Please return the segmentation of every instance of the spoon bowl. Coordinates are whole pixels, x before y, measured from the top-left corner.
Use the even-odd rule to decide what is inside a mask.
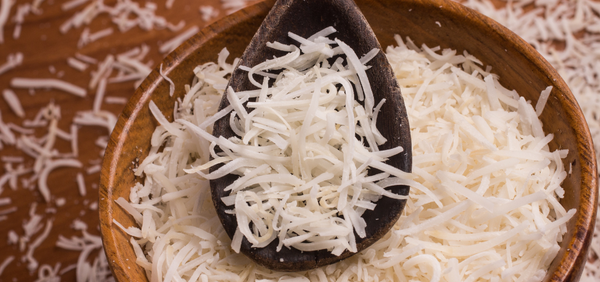
[[[252,39],[240,60],[239,65],[252,67],[282,53],[267,47],[266,43],[275,41],[285,44],[295,44],[288,36],[288,32],[292,32],[305,38],[331,25],[336,28],[335,37],[349,45],[359,57],[375,48],[382,50],[373,31],[356,5],[352,0],[281,0],[276,2]],[[381,50],[376,57],[369,62],[371,68],[366,72],[374,94],[376,104],[382,99],[386,99],[377,119],[377,128],[388,141],[378,148],[384,150],[399,146],[403,148],[403,152],[388,159],[386,163],[407,172],[411,171],[411,142],[407,114],[400,90],[391,68],[384,54]],[[338,261],[355,254],[347,250],[337,257],[326,250],[303,252],[294,248],[283,248],[277,252],[278,238],[263,248],[253,248],[251,243],[244,237],[240,251],[259,264],[271,269],[281,271],[295,271],[312,269]],[[375,210],[367,210],[362,216],[367,224],[365,237],[361,238],[355,233],[358,252],[373,244],[389,231],[400,216],[406,201],[382,197],[376,204]],[[224,189],[239,177],[231,174],[211,181],[212,200],[222,224],[231,239],[237,228],[236,215],[226,212],[233,207],[224,204],[221,199],[230,193]],[[256,89],[250,82],[247,72],[237,68],[233,73],[228,84],[235,92]],[[229,126],[230,114],[215,122],[213,135],[228,138],[236,135]],[[408,195],[409,186],[395,186],[388,188],[391,192],[402,195]],[[220,103],[221,110],[230,104],[225,96]]]

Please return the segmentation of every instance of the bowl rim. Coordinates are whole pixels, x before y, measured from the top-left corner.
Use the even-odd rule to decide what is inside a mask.
[[[577,232],[567,244],[567,253],[558,260],[558,268],[550,275],[546,275],[545,281],[575,281],[581,276],[593,234],[598,204],[597,162],[590,131],[582,112],[572,92],[551,64],[528,43],[507,28],[488,17],[459,3],[448,0],[404,0],[410,2],[438,6],[443,9],[468,11],[469,21],[485,25],[508,42],[540,69],[546,69],[564,93],[559,97],[561,106],[565,107],[569,124],[577,124],[582,127],[574,132],[579,150],[578,155],[581,162],[581,190],[590,193],[580,196],[581,202],[574,217]],[[113,211],[122,209],[112,199],[114,186],[118,186],[118,181],[115,177],[115,169],[123,149],[125,138],[135,119],[140,112],[148,103],[159,84],[165,82],[159,72],[158,64],[132,95],[119,117],[108,143],[102,165],[99,193],[99,214],[101,235],[106,256],[116,281],[134,281],[128,270],[122,268],[123,251],[116,247],[117,240],[116,233],[125,234],[113,224]],[[276,0],[265,0],[244,8],[207,26],[168,55],[162,61],[163,73],[167,74],[175,68],[177,62],[184,60],[198,48],[228,28],[269,10]],[[363,2],[368,0],[356,0],[356,2]],[[140,271],[145,271],[136,264]],[[381,0],[389,2],[394,0]]]

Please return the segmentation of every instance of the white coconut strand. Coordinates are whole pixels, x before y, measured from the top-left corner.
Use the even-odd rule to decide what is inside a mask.
[[[9,256],[4,259],[4,260],[0,265],[0,276],[8,266],[14,259],[15,257],[13,256]]]
[[[42,196],[46,203],[49,203],[51,194],[49,188],[47,184],[47,179],[51,171],[57,168],[62,167],[66,167],[81,168],[82,164],[78,160],[74,159],[60,159],[56,160],[49,160],[44,164],[44,168],[40,172],[38,180],[38,188]]]
[[[199,27],[195,26],[192,26],[180,34],[169,40],[159,46],[159,50],[161,53],[165,53],[170,52],[180,45],[185,41],[200,31]]]
[[[429,281],[434,282],[440,281],[441,275],[441,267],[439,261],[434,256],[427,254],[423,254],[413,257],[408,260],[403,264],[403,268],[408,269],[414,267],[418,264],[423,263],[429,264],[432,268],[433,272]]]
[[[163,65],[162,62],[159,68],[159,73],[162,78],[168,82],[169,86],[169,96],[172,97],[174,93],[175,89],[175,85],[173,81],[168,77],[164,74],[162,67]]]
[[[19,88],[35,89],[42,88],[50,88],[60,90],[81,97],[85,97],[87,93],[86,90],[78,86],[72,84],[68,82],[57,79],[45,79],[29,78],[25,78],[13,77],[10,83],[12,87]]]
[[[16,53],[10,54],[7,56],[7,60],[4,64],[0,65],[0,75],[12,69],[13,69],[22,64],[24,57],[22,53],[18,52]]]
[[[18,117],[23,118],[25,117],[25,113],[19,99],[13,91],[9,89],[4,89],[3,92],[3,97],[11,109]]]
[[[461,213],[467,209],[471,205],[468,201],[464,201],[458,204],[437,216],[428,220],[424,221],[418,225],[408,228],[395,231],[396,234],[401,235],[409,235],[420,232],[426,230],[431,227],[438,226],[443,223]]]
[[[78,187],[79,194],[82,196],[85,196],[86,194],[85,179],[84,181],[83,174],[79,173],[78,173],[76,177],[76,180]]]
[[[348,59],[349,63],[354,69],[360,80],[360,84],[364,94],[365,109],[370,118],[373,113],[373,108],[375,105],[374,97],[371,86],[362,63],[360,61],[355,52],[346,44],[336,38],[336,42],[346,55]]]
[[[543,109],[544,109],[547,102],[551,93],[551,91],[553,88],[552,86],[548,86],[547,88],[540,93],[540,96],[537,103],[536,102],[535,110],[537,115],[540,116],[542,113]]]
[[[4,26],[7,22],[9,18],[11,8],[13,4],[13,0],[2,0],[0,4],[0,43],[1,45],[4,41],[4,36],[3,29],[4,31]]]

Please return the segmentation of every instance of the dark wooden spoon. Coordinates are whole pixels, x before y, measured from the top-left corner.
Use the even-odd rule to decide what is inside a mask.
[[[401,145],[405,151],[389,159],[386,163],[409,173],[412,165],[411,143],[408,120],[403,99],[391,68],[371,28],[353,0],[278,0],[261,25],[243,55],[239,64],[250,67],[282,54],[266,47],[266,43],[276,41],[286,44],[296,43],[287,37],[289,30],[305,38],[326,27],[333,26],[337,31],[333,36],[343,41],[355,50],[357,55],[361,56],[374,48],[378,48],[382,51],[369,63],[371,67],[367,73],[377,103],[383,98],[387,99],[378,116],[377,127],[388,141],[380,149],[387,149]],[[244,237],[240,251],[259,264],[273,270],[286,271],[298,271],[311,269],[330,264],[353,255],[348,249],[338,257],[325,250],[308,252],[302,252],[293,248],[284,248],[276,252],[277,239],[264,248],[254,248]],[[399,217],[405,205],[405,200],[397,200],[384,197],[377,202],[374,210],[365,212],[362,217],[367,221],[366,237],[362,238],[355,234],[358,252],[363,250],[378,240],[391,229]],[[211,181],[212,199],[222,224],[228,234],[232,238],[237,227],[235,215],[225,213],[233,207],[224,205],[221,198],[230,194],[223,189],[238,178],[233,174]],[[257,89],[249,81],[246,71],[236,69],[233,73],[228,85],[235,91]],[[229,126],[229,115],[215,122],[213,135],[227,138],[235,135]],[[397,194],[407,195],[409,190],[408,186],[395,186],[387,189]],[[225,97],[221,102],[220,109],[230,105]]]

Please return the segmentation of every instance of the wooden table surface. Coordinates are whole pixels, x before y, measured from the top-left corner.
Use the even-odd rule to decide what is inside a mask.
[[[151,49],[142,61],[152,68],[167,54],[158,52],[159,45],[193,26],[201,28],[227,14],[220,0],[207,0],[195,1],[175,0],[172,8],[166,9],[164,0],[153,1],[157,6],[156,15],[163,17],[173,24],[185,21],[185,27],[178,31],[164,29],[147,31],[137,27],[121,33],[107,14],[98,15],[89,25],[71,29],[63,35],[58,29],[62,24],[91,3],[91,1],[64,12],[61,6],[66,0],[47,0],[40,3],[38,13],[25,16],[21,34],[18,39],[12,38],[15,24],[12,20],[18,6],[28,3],[41,2],[34,0],[18,0],[11,10],[10,17],[4,28],[4,43],[0,44],[0,65],[7,61],[7,55],[22,52],[24,59],[21,65],[0,75],[0,91],[11,88],[19,98],[25,111],[25,118],[20,118],[13,113],[4,99],[0,99],[1,120],[6,124],[12,123],[21,126],[26,119],[33,120],[39,110],[52,102],[60,107],[61,113],[57,128],[70,133],[70,126],[77,112],[91,110],[94,102],[95,91],[88,88],[92,72],[98,70],[98,65],[91,65],[83,72],[70,67],[66,59],[77,53],[102,61],[109,54],[117,54],[145,44]],[[47,181],[51,196],[50,202],[46,203],[37,188],[37,180],[31,182],[35,185],[23,185],[23,181],[33,178],[33,172],[18,177],[16,190],[12,190],[7,182],[0,189],[0,199],[11,199],[9,204],[0,204],[0,264],[13,255],[13,260],[0,276],[0,281],[35,281],[38,277],[38,270],[30,271],[26,259],[27,249],[43,232],[49,220],[53,224],[48,236],[32,253],[40,266],[45,264],[54,268],[60,262],[59,271],[77,263],[80,252],[62,249],[55,245],[60,235],[69,239],[73,236],[82,237],[82,232],[73,228],[73,221],[80,220],[88,225],[87,232],[99,237],[97,208],[99,172],[93,172],[95,166],[100,164],[102,157],[102,148],[95,144],[97,139],[109,134],[108,129],[97,126],[80,126],[78,131],[79,159],[83,168],[60,168],[51,172]],[[42,89],[31,90],[13,88],[10,84],[14,77],[29,78],[57,78],[87,89],[86,97],[78,97],[60,90]],[[24,250],[20,250],[18,244],[9,244],[8,234],[11,229],[21,238],[25,235],[23,225],[31,220],[31,212],[42,216],[43,228],[32,235]],[[92,33],[112,26],[114,33],[78,49],[78,42],[84,29],[88,28]],[[134,83],[130,82],[108,84],[105,96],[128,98],[134,92]],[[25,154],[15,146],[3,142],[0,156],[23,157],[25,166],[31,168],[35,160]],[[219,15],[207,22],[202,19],[199,7],[204,5],[213,6]],[[61,153],[71,153],[71,143],[59,138],[54,147]],[[75,179],[78,172],[83,174],[87,190],[86,196],[81,196]],[[101,108],[118,116],[124,105],[103,103]],[[62,281],[76,281],[76,270],[69,270],[62,275]],[[39,138],[47,134],[47,127],[35,128],[34,135]],[[2,161],[0,176],[8,172],[7,162]],[[96,248],[87,261],[91,264],[100,250]],[[118,0],[104,0],[106,6],[115,6]],[[63,206],[58,206],[55,200],[63,198],[67,201]],[[17,140],[22,135],[17,133]]]
[[[5,100],[0,97],[0,107],[2,122],[21,126],[25,120],[32,120],[41,109],[51,103],[58,105],[62,113],[57,127],[67,133],[77,112],[92,110],[96,90],[88,87],[93,72],[97,71],[98,65],[93,63],[83,72],[70,67],[66,59],[77,53],[102,61],[110,54],[118,54],[146,44],[151,49],[142,61],[153,69],[166,54],[158,51],[159,45],[193,26],[201,28],[228,14],[222,5],[228,0],[173,0],[173,7],[167,9],[164,4],[170,0],[130,1],[141,3],[154,3],[157,7],[156,14],[174,24],[184,21],[186,26],[178,31],[163,29],[143,30],[137,27],[121,33],[107,14],[98,15],[87,25],[71,29],[64,34],[59,31],[60,26],[92,2],[91,0],[70,10],[62,10],[61,5],[71,0],[15,0],[4,30],[4,42],[0,44],[0,65],[5,63],[9,54],[22,53],[24,58],[21,65],[4,73],[0,73],[0,92],[6,89],[12,89],[19,98],[25,111],[25,117],[21,118],[13,113]],[[94,207],[98,200],[99,172],[87,173],[101,163],[103,148],[96,144],[97,139],[109,136],[108,129],[98,126],[79,126],[78,135],[79,154],[77,158],[82,164],[82,168],[60,168],[52,171],[47,180],[52,200],[46,203],[38,190],[37,183],[32,172],[18,176],[16,189],[12,189],[8,182],[0,187],[0,266],[8,257],[14,257],[0,276],[0,281],[36,281],[39,276],[39,267],[32,271],[28,270],[27,250],[43,232],[49,221],[52,225],[49,235],[32,253],[40,266],[47,265],[53,268],[58,266],[62,281],[76,281],[76,270],[69,267],[77,263],[81,251],[71,251],[55,246],[60,237],[83,237],[82,231],[74,229],[74,222],[80,220],[88,224],[87,233],[99,237],[98,211]],[[63,91],[48,89],[27,90],[11,87],[11,80],[16,77],[27,78],[57,78],[87,89],[86,97],[78,97]],[[33,167],[35,160],[13,145],[8,144],[0,139],[0,185],[5,174],[19,165],[5,161],[2,157],[22,157],[26,168]],[[32,214],[40,215],[42,228],[34,233],[29,240],[22,242],[26,249],[21,250],[18,244],[10,244],[8,234],[11,230],[23,240],[25,233],[23,226],[32,220]],[[29,3],[33,5],[39,4],[39,11],[25,15],[20,38],[12,38],[15,25],[13,18],[18,7]],[[130,82],[112,83],[107,86],[106,96],[127,98],[134,92],[134,83]],[[112,34],[79,48],[78,43],[82,33],[87,28],[93,33],[110,27],[114,28]],[[219,14],[208,21],[202,20],[199,6],[213,6]],[[54,147],[59,153],[71,154],[71,142],[58,138]],[[81,196],[75,179],[78,173],[84,174],[87,196]],[[118,116],[124,105],[103,103],[101,108]],[[39,139],[48,133],[47,127],[37,127],[32,135]],[[97,258],[101,248],[96,248],[88,257],[88,264]],[[114,6],[119,2],[130,2],[125,0],[103,0],[106,6]],[[64,198],[67,202],[61,206],[56,204]],[[12,0],[0,0],[1,4]],[[15,133],[18,140],[22,134]],[[500,5],[501,0],[493,1]]]

